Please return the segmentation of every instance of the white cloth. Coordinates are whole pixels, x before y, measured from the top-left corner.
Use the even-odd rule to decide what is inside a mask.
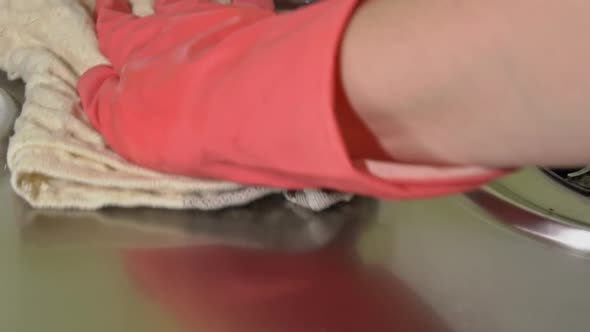
[[[21,78],[26,82],[25,99],[21,114],[16,121],[7,156],[7,163],[11,173],[11,183],[16,193],[36,208],[79,209],[96,209],[108,206],[130,207],[145,206],[178,209],[194,208],[203,209],[215,209],[246,204],[267,195],[283,191],[274,188],[246,187],[238,184],[213,180],[188,178],[158,173],[127,162],[108,148],[103,139],[90,125],[80,108],[75,86],[80,75],[91,67],[109,62],[99,53],[93,23],[89,14],[93,1],[83,0],[0,0],[0,69],[5,70],[12,79]],[[286,193],[286,198],[314,210],[324,209],[338,202],[351,199],[350,195],[311,190],[297,194]],[[149,11],[149,0],[134,0],[136,9],[145,14]]]

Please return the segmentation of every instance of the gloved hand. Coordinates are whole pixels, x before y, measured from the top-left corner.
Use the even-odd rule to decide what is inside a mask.
[[[155,170],[188,176],[218,178],[242,183],[294,189],[323,188],[390,198],[431,196],[466,190],[481,185],[501,173],[488,170],[420,167],[397,164],[381,151],[374,138],[348,106],[339,84],[338,59],[341,37],[358,0],[328,0],[292,13],[277,15],[273,13],[271,1],[236,1],[232,6],[223,6],[204,0],[156,0],[154,15],[141,18],[135,17],[125,0],[98,0],[96,9],[98,38],[101,50],[113,65],[95,67],[84,74],[78,86],[84,110],[93,124],[114,150],[130,161]]]

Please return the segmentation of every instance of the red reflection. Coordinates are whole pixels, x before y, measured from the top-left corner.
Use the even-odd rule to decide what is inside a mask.
[[[286,332],[433,331],[440,332],[446,330],[427,307],[397,279],[387,272],[365,266],[356,257],[350,245],[343,241],[317,252],[302,254],[289,254],[256,250],[214,246],[178,249],[138,250],[125,252],[125,260],[131,277],[144,291],[169,310],[192,332]]]

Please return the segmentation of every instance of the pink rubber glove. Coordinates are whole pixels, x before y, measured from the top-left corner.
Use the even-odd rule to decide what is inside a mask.
[[[241,183],[294,189],[325,188],[386,198],[413,198],[461,192],[480,186],[502,173],[478,168],[447,168],[397,164],[381,151],[375,140],[349,107],[339,85],[338,60],[340,42],[350,16],[354,13],[358,0],[328,0],[291,13],[275,15],[270,1],[241,1],[229,7],[198,0],[156,0],[156,14],[141,19],[133,16],[125,0],[97,0],[97,31],[102,52],[111,60],[112,65],[93,68],[83,75],[78,87],[84,109],[93,124],[114,150],[130,161],[158,171],[188,176],[222,179]]]

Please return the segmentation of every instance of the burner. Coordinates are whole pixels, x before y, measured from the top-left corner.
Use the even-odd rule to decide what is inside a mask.
[[[543,169],[544,172],[559,183],[572,190],[576,192],[585,196],[590,197],[590,166],[586,167],[572,168],[550,169]]]

